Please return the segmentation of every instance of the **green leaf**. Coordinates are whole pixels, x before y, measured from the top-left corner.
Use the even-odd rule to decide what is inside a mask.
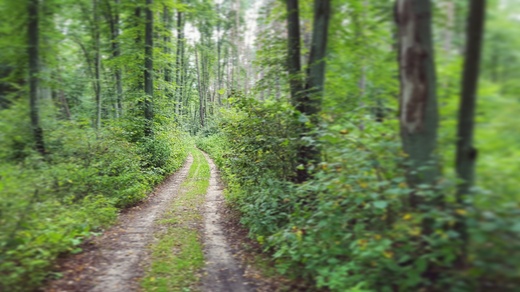
[[[388,205],[389,204],[385,201],[377,201],[373,202],[374,207],[382,209],[385,209]]]

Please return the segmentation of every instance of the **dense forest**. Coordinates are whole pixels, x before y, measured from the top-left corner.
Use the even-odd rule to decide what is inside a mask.
[[[520,285],[520,181],[520,135],[517,124],[520,105],[520,1],[514,0],[147,0],[0,0],[0,291],[31,291],[60,276],[53,268],[57,259],[82,252],[82,244],[114,225],[120,213],[144,200],[162,181],[181,168],[188,157],[199,164],[204,158],[196,148],[208,153],[221,172],[227,205],[240,214],[240,221],[279,275],[302,282],[308,291],[516,291]],[[152,276],[142,286],[145,291],[192,291],[188,288],[149,288]],[[189,277],[194,284],[199,280],[194,271]],[[209,180],[205,169],[200,180]]]

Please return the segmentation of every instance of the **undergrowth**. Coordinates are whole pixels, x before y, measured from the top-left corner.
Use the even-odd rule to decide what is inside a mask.
[[[62,253],[76,253],[82,251],[79,247],[82,241],[114,222],[120,209],[135,204],[144,198],[150,190],[166,176],[181,166],[187,155],[185,135],[172,127],[164,125],[155,137],[136,140],[129,136],[128,126],[121,124],[107,125],[97,132],[81,122],[61,121],[48,125],[46,134],[48,154],[44,158],[33,152],[27,121],[21,119],[19,115],[10,115],[9,111],[24,110],[24,107],[15,106],[3,111],[0,123],[0,214],[0,291],[28,291],[38,286],[50,275],[49,271],[55,259]]]
[[[471,291],[513,291],[520,277],[514,263],[518,258],[514,252],[518,247],[518,218],[514,209],[503,205],[470,204],[466,207],[455,204],[453,198],[454,182],[447,177],[436,187],[436,192],[444,194],[446,203],[437,208],[419,210],[409,205],[409,196],[412,190],[406,185],[404,159],[397,133],[397,120],[390,118],[375,122],[363,113],[357,113],[336,120],[326,115],[320,129],[315,135],[320,139],[303,141],[294,135],[299,123],[306,122],[287,102],[271,100],[263,102],[245,98],[233,101],[233,107],[222,111],[221,133],[197,139],[196,144],[212,156],[220,168],[227,185],[227,200],[241,212],[241,222],[249,228],[250,236],[262,244],[276,262],[280,273],[312,279],[316,286],[334,291]],[[299,166],[294,163],[299,143],[316,143],[322,150],[322,162],[313,166],[314,178],[300,185],[291,182]],[[467,269],[455,269],[453,262],[460,251],[459,235],[453,227],[458,215],[466,218],[473,239],[468,247],[470,255]],[[427,235],[422,231],[424,219],[432,220],[433,232]],[[433,195],[428,185],[414,191],[420,196],[427,197]],[[429,276],[430,267],[435,267],[434,277]]]

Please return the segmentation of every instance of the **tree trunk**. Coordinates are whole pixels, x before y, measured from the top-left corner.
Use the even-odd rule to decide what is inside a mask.
[[[100,41],[99,18],[98,4],[98,0],[92,0],[93,8],[93,28],[94,54],[94,86],[96,107],[95,124],[95,128],[99,130],[101,127],[102,99],[101,101],[101,85],[100,78],[101,64]]]
[[[435,191],[434,187],[440,175],[437,158],[435,154],[437,142],[438,120],[438,113],[436,91],[436,78],[434,64],[434,56],[431,25],[432,17],[431,0],[397,0],[395,10],[398,29],[399,65],[401,89],[399,120],[403,150],[408,156],[407,164],[408,168],[406,176],[409,187],[413,190],[410,194],[410,205],[421,210],[431,209],[440,205],[442,197]],[[421,276],[433,282],[437,280],[439,269],[432,260]],[[422,234],[427,238],[433,231],[433,218],[425,217],[422,222]],[[418,195],[418,186],[429,186],[433,194],[426,197]],[[426,240],[421,243],[423,249],[431,248]]]
[[[313,30],[309,63],[306,79],[305,94],[296,92],[297,100],[296,107],[299,111],[309,117],[314,127],[318,126],[318,114],[321,108],[321,102],[323,93],[325,78],[325,60],[328,35],[328,30],[331,11],[330,6],[330,0],[315,0],[314,7],[314,15]],[[308,168],[310,164],[319,162],[320,158],[320,151],[314,143],[309,145],[301,145],[298,150],[298,163],[300,166],[297,172],[297,182],[304,182],[310,178],[310,174]],[[300,134],[301,138],[315,136],[311,133],[313,129],[309,129],[306,125],[302,125],[302,129]],[[297,65],[295,56],[299,53],[290,53],[295,60],[292,60],[293,66]],[[316,141],[316,137],[312,137]]]
[[[446,16],[446,27],[444,30],[444,50],[446,54],[450,55],[451,50],[452,48],[453,38],[453,34],[455,15],[455,3],[452,1],[454,0],[450,0],[445,3],[446,14],[447,18]]]
[[[172,16],[170,13],[170,9],[164,4],[163,11],[163,24],[166,30],[165,35],[163,40],[164,42],[164,46],[163,51],[168,59],[171,52],[171,48],[170,50],[171,42],[171,31],[173,27]],[[172,73],[172,68],[173,64],[168,60],[165,65],[164,74],[164,80],[166,84],[165,91],[167,97],[172,101],[174,101],[175,96],[174,92],[172,92],[171,88],[173,80]]]
[[[204,114],[205,110],[204,109],[204,96],[201,81],[201,73],[199,67],[199,60],[197,50],[197,48],[195,48],[195,61],[197,77],[197,84],[199,95],[199,109],[200,123],[203,128],[204,126],[204,119],[205,115]]]
[[[221,8],[220,4],[217,4],[217,12],[218,16],[217,25],[217,88],[214,90],[218,90],[222,89],[222,76],[221,67],[224,67],[221,65],[222,53],[222,46],[221,27],[222,21],[220,17],[222,16],[220,14]],[[221,102],[220,94],[217,95],[219,105],[222,105],[222,100]]]
[[[30,108],[30,115],[32,132],[35,143],[35,149],[42,155],[46,154],[43,136],[43,131],[40,124],[39,111],[39,99],[38,95],[39,79],[39,24],[39,0],[28,0],[27,13],[28,11],[28,33],[27,37],[28,43],[28,52],[29,67],[28,71],[29,75],[29,86]]]
[[[119,39],[119,34],[120,18],[119,14],[120,0],[114,0],[114,4],[113,8],[110,3],[111,0],[104,0],[106,8],[105,17],[109,23],[110,29],[110,39],[112,51],[112,58],[116,59],[120,56],[121,52],[118,37]],[[114,77],[116,85],[115,87],[116,91],[115,114],[116,118],[121,117],[122,115],[122,98],[123,93],[122,86],[122,74],[121,70],[119,66],[117,66],[114,71]]]
[[[437,159],[434,154],[437,142],[438,114],[436,91],[436,80],[432,40],[431,21],[432,12],[430,0],[397,0],[396,17],[398,27],[401,94],[400,99],[400,121],[401,135],[404,152],[408,154],[410,167],[407,178],[409,185],[413,188],[421,184],[433,185],[437,180],[439,173]],[[412,206],[417,204],[417,198],[412,194]]]
[[[120,20],[119,14],[120,0],[115,0],[114,25],[115,23],[114,29],[112,34],[113,50],[113,56],[116,60],[121,54],[121,51],[118,38],[119,38],[119,34]],[[122,72],[120,67],[118,66],[115,71],[116,87],[116,96],[117,112],[118,112],[117,116],[121,117],[123,114],[123,95],[122,76]]]
[[[175,104],[176,110],[176,116],[180,115],[182,105],[183,97],[183,89],[182,87],[184,59],[184,22],[182,16],[182,12],[178,11],[177,14],[177,40],[176,63],[176,106]]]
[[[306,89],[309,100],[306,100],[305,105],[305,113],[309,115],[316,115],[321,109],[321,102],[324,88],[326,63],[325,61],[328,36],[328,30],[331,11],[330,6],[330,0],[315,0],[314,9],[314,20],[308,73]]]
[[[287,18],[288,32],[288,64],[287,62],[288,69],[292,104],[298,108],[302,102],[300,96],[303,89],[303,86],[301,78],[301,53],[299,17],[299,13],[298,0],[286,0],[287,7],[288,19]]]
[[[467,34],[466,51],[462,83],[462,90],[459,108],[456,156],[456,171],[460,182],[457,187],[457,203],[464,204],[465,196],[470,194],[473,185],[475,173],[475,165],[477,157],[477,150],[473,147],[474,120],[476,104],[476,94],[478,81],[482,39],[484,27],[486,0],[472,0],[470,5],[470,9],[467,24]],[[465,261],[466,248],[468,237],[464,218],[459,218],[457,229],[461,236],[462,241],[463,252],[458,261],[459,266],[463,266]]]
[[[145,93],[144,110],[144,115],[146,120],[145,131],[145,136],[151,136],[153,133],[153,96],[154,94],[153,75],[153,17],[152,6],[153,0],[146,0],[146,7],[145,12],[146,16],[145,33],[145,38],[144,77],[144,89]]]
[[[70,109],[63,87],[62,72],[60,67],[59,66],[57,67],[56,78],[57,80],[60,85],[57,93],[59,101],[59,106],[61,109],[62,114],[63,114],[68,121],[72,120],[72,116],[70,110]]]

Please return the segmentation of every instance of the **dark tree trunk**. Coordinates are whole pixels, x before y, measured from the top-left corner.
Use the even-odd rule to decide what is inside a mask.
[[[306,78],[305,93],[298,92],[301,83],[298,77],[291,79],[291,91],[294,91],[296,109],[307,116],[311,121],[314,127],[318,126],[318,114],[321,108],[321,104],[325,79],[325,60],[328,37],[328,30],[331,12],[330,5],[330,0],[315,0],[314,7],[314,17],[309,66]],[[308,169],[311,164],[319,162],[320,158],[320,151],[314,143],[309,145],[301,145],[298,150],[298,163],[300,166],[297,172],[297,182],[304,182],[310,178],[310,174]],[[289,62],[290,70],[294,70],[298,69],[299,63],[299,32],[298,35],[298,52],[293,52],[289,51],[290,60]],[[307,126],[302,125],[300,137],[310,137],[316,140],[317,138]],[[293,22],[297,20],[292,18],[289,30],[296,30]],[[296,36],[292,41],[293,45],[296,45]],[[294,13],[289,10],[289,18]],[[288,3],[288,9],[294,6],[289,7],[289,0]]]
[[[30,114],[32,131],[35,144],[35,148],[40,154],[45,155],[45,147],[43,135],[43,131],[40,124],[39,111],[39,99],[38,95],[39,79],[39,24],[39,0],[28,0],[27,12],[28,12],[28,39],[29,79]]]
[[[288,61],[287,65],[288,67],[289,79],[292,103],[298,108],[302,102],[300,98],[303,88],[303,84],[301,78],[301,53],[299,15],[299,11],[298,0],[286,0],[287,7],[288,19],[287,18],[288,32]]]
[[[330,0],[315,0],[314,9],[314,20],[310,54],[309,66],[306,89],[307,95],[309,99],[305,101],[305,113],[309,115],[316,115],[321,109],[321,103],[325,80],[325,73],[326,63],[325,61],[328,38],[328,30],[331,10],[330,5]]]
[[[98,0],[92,0],[93,8],[93,28],[94,54],[94,86],[96,106],[95,123],[95,128],[99,130],[101,127],[102,99],[101,101],[101,85],[100,78],[101,64],[100,41],[99,17],[98,4]]]
[[[474,0],[470,2],[470,9],[467,24],[467,34],[466,51],[462,83],[462,91],[459,108],[456,159],[456,170],[458,177],[461,181],[458,185],[457,192],[457,203],[464,204],[465,196],[470,194],[473,185],[475,173],[475,165],[477,157],[477,150],[473,147],[474,125],[474,120],[476,104],[476,94],[478,81],[481,52],[482,39],[484,27],[486,0]],[[465,261],[466,248],[468,238],[464,218],[459,218],[457,226],[458,231],[461,235],[463,251],[458,261],[458,265],[462,267]]]
[[[166,32],[163,40],[164,44],[163,52],[167,55],[171,55],[171,36],[170,34],[173,27],[172,16],[170,13],[170,9],[166,6],[164,6],[163,11],[163,22]],[[172,74],[172,70],[173,64],[168,61],[164,70],[164,80],[167,85],[165,91],[166,89],[166,95],[170,100],[174,100],[174,92],[171,91],[171,88],[173,79]]]
[[[153,76],[153,30],[153,17],[152,6],[153,0],[146,0],[146,7],[145,12],[146,16],[145,33],[145,44],[144,67],[144,89],[145,93],[144,110],[144,115],[146,120],[145,131],[145,136],[151,136],[153,133],[153,120],[154,116],[153,109],[153,97],[154,93]]]
[[[115,59],[119,58],[121,54],[119,39],[120,15],[120,0],[115,0],[113,9],[108,1],[110,0],[105,0],[107,8],[107,13],[109,20],[111,34],[112,56]],[[116,83],[116,117],[121,117],[123,113],[123,107],[122,103],[123,97],[122,74],[121,68],[118,65],[114,72],[114,75]]]

